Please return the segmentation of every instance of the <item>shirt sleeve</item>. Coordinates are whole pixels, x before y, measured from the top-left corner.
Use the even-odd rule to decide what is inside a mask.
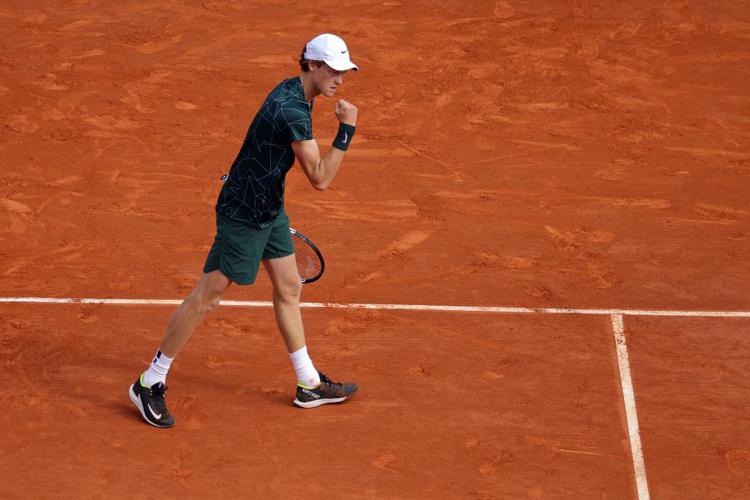
[[[286,139],[289,143],[297,141],[313,139],[311,118],[309,114],[301,110],[290,108],[281,109],[280,118],[282,122],[280,127],[284,134]]]

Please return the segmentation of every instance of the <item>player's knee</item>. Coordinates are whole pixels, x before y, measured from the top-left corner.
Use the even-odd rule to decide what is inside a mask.
[[[213,294],[205,299],[203,306],[205,310],[204,314],[210,312],[216,308],[219,304],[221,300],[223,294]]]
[[[214,292],[203,292],[205,293],[191,295],[191,296],[188,300],[188,307],[200,316],[206,315],[218,306],[221,300],[223,294]]]
[[[277,285],[274,289],[274,294],[279,299],[288,302],[299,302],[302,290],[302,282],[295,280],[293,281],[288,281]]]
[[[229,280],[222,275],[214,274],[207,274],[193,291],[188,299],[188,307],[201,316],[210,312],[218,306],[222,297],[229,285]]]

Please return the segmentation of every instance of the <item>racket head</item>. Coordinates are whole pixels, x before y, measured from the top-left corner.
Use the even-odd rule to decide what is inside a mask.
[[[310,239],[295,229],[290,227],[295,252],[296,264],[302,283],[306,284],[314,282],[320,279],[325,269],[325,262],[321,253]]]

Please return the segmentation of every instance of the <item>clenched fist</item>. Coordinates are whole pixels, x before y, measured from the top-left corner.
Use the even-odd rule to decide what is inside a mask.
[[[353,104],[345,100],[341,99],[336,103],[335,110],[336,115],[340,123],[348,124],[356,127],[357,114],[358,110]]]

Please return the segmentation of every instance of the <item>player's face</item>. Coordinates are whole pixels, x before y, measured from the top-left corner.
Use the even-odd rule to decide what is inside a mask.
[[[327,97],[332,97],[336,92],[339,86],[343,85],[343,76],[347,71],[337,71],[324,63],[320,63],[320,65],[316,65],[313,70],[313,79],[319,91]]]

